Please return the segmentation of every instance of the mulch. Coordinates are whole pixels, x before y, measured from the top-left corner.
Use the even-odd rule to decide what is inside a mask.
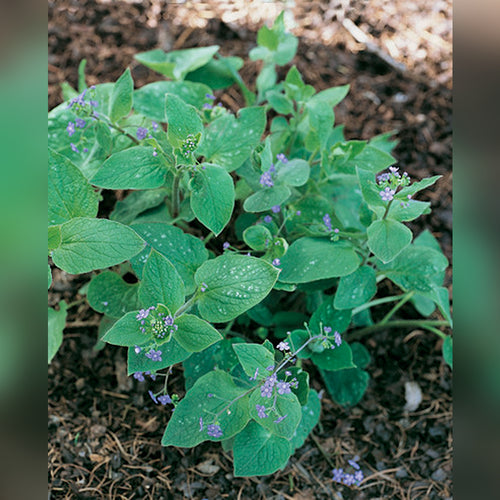
[[[161,448],[160,439],[171,410],[153,405],[144,384],[126,377],[125,350],[108,346],[101,350],[95,349],[99,316],[83,302],[70,309],[63,345],[49,368],[49,498],[54,499],[300,499],[452,498],[452,427],[451,370],[443,363],[437,338],[421,331],[381,331],[362,341],[373,356],[368,369],[372,378],[367,394],[355,408],[344,409],[323,395],[321,422],[284,470],[264,478],[233,478],[231,457],[218,445],[206,443],[193,449]],[[49,109],[61,102],[60,82],[67,81],[76,87],[78,63],[86,57],[88,84],[116,80],[129,65],[137,87],[162,78],[132,60],[135,53],[155,48],[168,50],[218,44],[223,55],[238,55],[248,62],[241,75],[251,87],[259,63],[249,62],[246,56],[255,43],[257,29],[286,5],[297,23],[293,31],[300,39],[298,54],[293,62],[317,90],[349,83],[352,91],[336,109],[336,123],[344,123],[347,138],[367,139],[376,134],[397,129],[399,142],[394,152],[401,168],[416,178],[439,174],[444,176],[432,190],[425,191],[418,199],[432,201],[433,212],[411,226],[415,232],[428,228],[438,239],[447,257],[451,260],[451,0],[373,0],[369,2],[343,0],[279,2],[200,2],[61,0],[49,2]],[[82,299],[78,292],[91,275],[73,277],[54,269],[54,283],[48,298],[52,306],[62,299],[71,302]],[[331,481],[331,468],[342,467],[357,454],[366,478],[359,488],[342,487]],[[405,412],[404,383],[416,380],[424,398],[416,412]],[[220,97],[226,106],[236,111],[243,103],[238,90],[232,87]],[[183,395],[182,368],[176,367],[171,385]],[[323,388],[319,374],[311,367],[312,386],[319,391]],[[402,317],[413,317],[411,307],[401,310]],[[451,269],[447,272],[446,285],[451,290]]]

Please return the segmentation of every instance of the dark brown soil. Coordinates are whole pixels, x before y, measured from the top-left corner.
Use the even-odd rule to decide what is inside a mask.
[[[49,498],[102,499],[299,499],[451,498],[452,437],[451,432],[451,370],[443,363],[437,337],[421,331],[382,331],[362,340],[374,358],[368,368],[372,378],[368,391],[359,405],[346,411],[323,395],[321,423],[284,470],[265,478],[233,479],[231,457],[217,445],[205,444],[191,450],[161,447],[159,443],[170,412],[151,403],[145,385],[126,377],[124,350],[108,346],[99,351],[94,349],[100,317],[83,303],[70,309],[63,345],[49,369]],[[417,178],[437,174],[444,175],[435,188],[420,197],[432,201],[433,213],[415,224],[416,232],[428,227],[439,240],[447,257],[451,259],[451,1],[374,0],[369,2],[343,0],[316,2],[296,0],[292,9],[297,25],[293,32],[301,38],[295,62],[307,81],[318,89],[350,83],[352,92],[336,110],[336,122],[346,124],[346,137],[366,139],[379,133],[397,129],[399,141],[394,153],[401,167]],[[255,43],[257,28],[285,5],[278,2],[216,2],[168,4],[159,0],[143,1],[49,0],[49,109],[61,102],[60,83],[66,80],[76,87],[78,63],[86,57],[88,84],[114,81],[130,65],[137,88],[160,77],[132,60],[135,53],[159,47],[165,50],[219,44],[224,55],[246,56]],[[72,277],[56,270],[49,299],[52,306],[62,298],[70,302],[79,299],[78,290],[90,276]],[[358,489],[338,485],[331,480],[331,468],[341,467],[356,454],[367,477]],[[404,382],[417,381],[424,395],[418,411],[405,413]],[[235,110],[244,103],[236,89],[231,88],[221,97],[224,103]],[[348,19],[370,36],[378,48],[359,44]],[[254,83],[257,64],[250,62],[241,74],[250,86]],[[176,369],[172,383],[182,395],[182,372]],[[314,388],[322,390],[321,379],[312,372]],[[449,272],[446,285],[452,290]]]

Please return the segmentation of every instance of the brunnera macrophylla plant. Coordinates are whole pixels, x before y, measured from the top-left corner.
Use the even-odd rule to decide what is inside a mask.
[[[82,63],[78,91],[63,85],[66,102],[49,112],[49,254],[54,265],[71,274],[94,273],[82,292],[94,310],[103,314],[98,341],[128,348],[128,374],[145,385],[153,402],[173,409],[161,441],[164,446],[192,447],[206,440],[218,441],[233,454],[235,476],[266,475],[281,469],[320,420],[320,396],[309,384],[311,367],[322,376],[324,387],[338,404],[351,407],[360,401],[368,385],[370,354],[364,346],[355,340],[383,328],[422,327],[444,339],[443,354],[451,366],[451,338],[437,328],[451,324],[447,289],[442,287],[447,261],[433,236],[426,230],[415,238],[405,223],[430,212],[430,203],[418,200],[418,192],[432,186],[440,176],[415,180],[395,165],[389,133],[366,140],[345,140],[342,125],[335,125],[334,107],[348,94],[347,85],[316,92],[293,65],[279,82],[276,67],[289,64],[295,54],[298,40],[285,30],[281,15],[271,28],[263,26],[249,58],[263,61],[254,92],[247,88],[238,73],[243,60],[219,55],[217,46],[169,52],[155,50],[137,55],[135,59],[166,77],[136,90],[128,68],[116,82],[87,87]],[[49,309],[49,363],[61,343],[68,303],[60,302],[58,310]],[[217,92],[235,83],[240,88],[247,105],[235,115],[218,102]],[[408,302],[425,318],[437,308],[444,319],[393,320],[395,313]],[[97,217],[104,190],[115,190],[121,193],[108,218]],[[186,395],[173,394],[168,384],[169,376],[179,364],[184,372]],[[351,474],[336,468],[335,481],[358,485],[363,476],[355,460]],[[401,292],[388,296],[379,294],[379,283],[388,280]],[[394,304],[380,321],[374,322],[372,313],[382,304]]]

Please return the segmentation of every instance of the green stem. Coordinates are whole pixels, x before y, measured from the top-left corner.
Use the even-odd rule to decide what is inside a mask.
[[[173,180],[172,189],[172,216],[174,219],[178,216],[179,212],[180,198],[179,186],[180,182],[180,175],[177,171],[176,173]]]
[[[86,298],[83,298],[70,303],[67,305],[67,309],[68,309],[75,306],[80,304],[86,301]]]
[[[204,245],[206,245],[209,241],[215,237],[215,234],[211,231],[206,237],[203,241]]]
[[[106,124],[123,134],[131,140],[137,145],[139,145],[140,141],[135,137],[129,133],[124,130],[124,129],[110,121],[109,120]],[[101,122],[105,123],[99,118],[96,119]]]
[[[414,295],[414,291],[411,291],[405,294],[404,294],[400,301],[387,313],[379,323],[380,324],[386,324],[393,315],[398,310]]]
[[[440,338],[444,339],[448,336],[446,334],[434,327],[426,325],[422,325],[422,329],[423,328],[439,336]]]
[[[402,294],[397,296],[393,296],[376,299],[370,302],[368,302],[352,310],[352,314],[353,316],[358,313],[366,309],[382,304],[386,303],[400,300],[402,298]]]
[[[174,319],[180,316],[187,311],[193,306],[197,299],[199,293],[195,293],[192,297],[179,308],[176,312],[174,316]]]
[[[383,221],[385,219],[389,211],[390,207],[394,200],[394,197],[388,204],[382,218]]]
[[[429,329],[429,327],[440,326],[449,326],[449,323],[447,321],[435,320],[396,320],[383,324],[378,324],[370,326],[357,330],[353,332],[349,335],[349,341],[363,337],[373,332],[387,328],[395,328],[416,327],[420,327],[425,329]]]

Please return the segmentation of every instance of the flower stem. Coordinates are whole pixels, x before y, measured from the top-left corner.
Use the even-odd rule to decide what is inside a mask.
[[[174,319],[180,316],[187,311],[193,306],[197,299],[198,295],[196,292],[192,297],[179,308],[174,315]]]
[[[401,300],[387,313],[379,323],[380,324],[386,324],[393,315],[398,310],[414,295],[414,291],[410,291],[402,296]]]
[[[352,314],[353,316],[366,309],[368,309],[375,306],[386,303],[400,300],[405,294],[401,294],[403,295],[392,296],[376,299],[370,302],[368,302],[352,310]]]
[[[357,330],[349,334],[349,341],[361,338],[373,332],[387,328],[421,327],[421,328],[428,329],[432,327],[443,326],[449,326],[448,321],[434,320],[394,320],[381,325],[380,323]],[[432,330],[435,334],[437,329]]]

